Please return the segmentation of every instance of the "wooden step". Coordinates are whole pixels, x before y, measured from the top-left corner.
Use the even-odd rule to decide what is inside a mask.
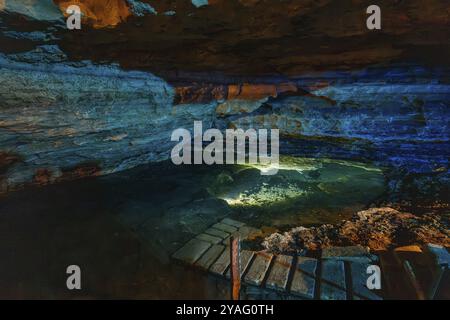
[[[221,230],[212,227],[204,231],[204,233],[217,237],[223,240],[228,237],[230,236],[230,234]]]
[[[241,278],[242,276],[248,268],[254,255],[254,252],[252,251],[246,250],[242,250],[240,254],[240,270]],[[228,270],[226,274],[227,278],[230,278],[230,270]]]
[[[361,246],[348,246],[344,247],[336,247],[324,248],[322,251],[322,259],[335,259],[343,261],[367,263],[371,263],[377,259],[375,255],[370,254],[369,248]]]
[[[230,265],[230,249],[229,247],[225,247],[225,249],[216,261],[210,268],[210,271],[215,274],[222,276]]]
[[[320,289],[320,300],[346,300],[346,286],[345,275],[344,262],[339,260],[331,259],[322,260],[321,280]]]
[[[394,256],[393,251],[385,251],[383,252],[379,252],[380,264],[382,275],[382,285],[385,298],[392,299],[400,299],[404,300],[408,299],[416,299],[416,295],[414,290],[408,280],[402,266]]]
[[[410,246],[399,247],[394,250],[394,256],[398,262],[403,268],[403,271],[406,275],[409,282],[412,286],[415,292],[416,298],[420,300],[424,300],[427,299],[427,290],[425,287],[429,281],[428,277],[430,276],[429,267],[431,263],[429,259],[431,258],[423,253],[422,248],[416,245],[412,245]]]
[[[219,237],[214,236],[206,233],[203,233],[196,236],[196,239],[211,243],[212,244],[219,244],[223,239]]]
[[[317,263],[317,259],[310,258],[304,257],[297,257],[297,262],[294,271],[294,273],[291,285],[290,292],[296,295],[309,299],[313,299],[315,290],[316,282],[315,278],[316,276]]]
[[[280,255],[276,256],[268,277],[266,283],[266,287],[277,290],[284,291],[286,290],[288,279],[292,264],[293,256]]]
[[[235,227],[227,224],[221,223],[217,223],[212,226],[212,228],[214,228],[220,230],[229,234],[230,235],[238,230],[239,229]]]
[[[426,245],[425,249],[434,256],[437,265],[449,268],[450,266],[450,254],[447,250],[447,249],[442,246],[431,244],[427,244],[429,245]]]
[[[221,222],[221,223],[229,225],[239,229],[245,225],[245,223],[241,222],[228,218],[224,218]]]
[[[211,247],[211,243],[197,239],[192,239],[187,243],[173,255],[174,258],[185,262],[189,264],[193,264]]]
[[[270,265],[273,255],[268,253],[261,252],[257,252],[253,261],[244,279],[244,281],[250,284],[258,286],[262,285],[264,279]]]
[[[450,299],[450,273],[449,269],[450,263],[450,254],[447,249],[441,246],[432,244],[429,244],[425,247],[425,251],[429,254],[436,265],[432,271],[431,280],[432,284],[431,284],[427,293],[429,299],[435,299],[446,300]]]
[[[341,300],[345,299],[364,300],[379,300],[383,298],[412,299],[431,299],[449,295],[442,283],[449,280],[448,269],[450,262],[450,254],[446,248],[430,244],[422,247],[416,246],[400,247],[388,252],[379,252],[376,256],[363,247],[358,246],[348,247],[336,247],[324,249],[320,260],[303,256],[273,255],[263,251],[257,252],[246,250],[240,251],[240,272],[243,284],[247,286],[274,293],[274,296],[306,299]],[[223,219],[189,241],[173,255],[174,258],[219,276],[230,278],[230,247],[228,242],[231,235],[239,235],[242,240],[258,230],[231,219]],[[383,290],[370,290],[367,286],[368,277],[367,270],[370,265],[380,265]]]
[[[207,250],[195,264],[197,266],[205,270],[208,270],[211,266],[219,257],[224,251],[225,250],[225,246],[217,244],[214,244]]]
[[[350,262],[349,265],[350,269],[352,286],[353,300],[358,300],[362,299],[367,300],[382,300],[381,296],[379,295],[379,291],[370,290],[367,286],[367,280],[370,275],[367,274],[367,270],[370,265],[365,263],[357,262]],[[382,273],[379,275],[382,276]]]

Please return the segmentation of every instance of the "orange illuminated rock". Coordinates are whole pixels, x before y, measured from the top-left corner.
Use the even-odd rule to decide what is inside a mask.
[[[73,180],[81,178],[98,176],[101,175],[101,169],[97,162],[87,162],[85,163],[81,163],[74,167],[70,168],[63,169],[61,177],[59,179],[60,181]]]
[[[266,249],[276,253],[288,253],[299,252],[304,249],[313,250],[342,246],[361,245],[369,248],[374,251],[381,251],[399,246],[403,246],[395,250],[399,253],[420,253],[422,249],[418,246],[433,243],[446,247],[450,247],[450,241],[447,218],[431,213],[418,216],[405,212],[401,212],[388,207],[382,208],[373,208],[356,213],[350,220],[345,220],[336,225],[328,224],[309,228],[301,227],[295,228],[288,232],[282,233],[275,233],[265,238],[263,245]]]
[[[0,151],[0,176],[6,172],[10,167],[21,160],[19,156],[8,152],[2,151]]]
[[[10,153],[11,152],[0,151],[0,193],[5,192],[7,191],[8,187],[8,186],[6,182],[6,175],[9,169],[15,164],[21,161],[22,160],[20,156]]]
[[[283,83],[279,84],[234,84],[230,85],[198,84],[183,87],[185,86],[176,87],[175,91],[176,91],[175,104],[208,102],[214,100],[240,100],[257,101],[269,97],[277,97],[279,94],[287,92],[297,92],[298,90],[297,86],[292,83]]]
[[[249,84],[229,85],[228,90],[228,99],[230,100],[234,99],[247,100],[259,100],[263,98],[270,97],[274,97],[278,96],[278,94],[286,92],[296,92],[297,88],[295,84],[289,83],[278,84],[280,85],[268,84]]]
[[[33,178],[33,182],[36,184],[41,185],[45,185],[49,184],[52,180],[52,173],[50,170],[43,168],[36,170],[36,172]]]
[[[411,245],[409,246],[405,246],[399,247],[394,250],[397,252],[409,252],[422,253],[422,249],[419,246],[415,245]]]
[[[80,8],[83,15],[83,19],[95,28],[113,27],[126,20],[131,14],[130,10],[125,0],[53,0],[60,8],[64,15],[66,15],[66,9],[71,5],[78,5]]]
[[[277,89],[275,85],[255,84],[243,84],[241,85],[230,85],[228,92],[228,99],[256,100],[258,100],[268,96],[277,97]]]
[[[195,85],[175,87],[175,104],[198,103],[206,103],[213,100],[222,100],[226,99],[227,95],[227,90],[226,86],[221,85],[201,84],[193,84]]]

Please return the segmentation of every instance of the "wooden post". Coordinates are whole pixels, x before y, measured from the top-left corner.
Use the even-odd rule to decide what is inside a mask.
[[[231,298],[235,301],[240,299],[241,278],[240,269],[240,242],[239,235],[238,234],[230,236],[230,267],[231,289]]]

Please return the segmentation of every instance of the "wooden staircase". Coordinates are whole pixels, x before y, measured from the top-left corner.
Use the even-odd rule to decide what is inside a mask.
[[[450,288],[449,273],[450,255],[446,248],[430,244],[422,247],[416,246],[401,247],[385,252],[370,253],[368,249],[360,246],[328,248],[305,256],[274,255],[264,251],[240,250],[241,280],[244,286],[243,297],[247,299],[263,299],[267,298],[292,299],[353,300],[404,299],[450,299],[449,292]],[[174,253],[173,258],[215,276],[230,280],[230,251],[229,240],[231,236],[238,236],[243,240],[260,231],[241,222],[226,218],[196,236]],[[382,286],[381,290],[368,290],[366,283],[369,276],[367,272],[370,265],[379,265],[381,272]]]

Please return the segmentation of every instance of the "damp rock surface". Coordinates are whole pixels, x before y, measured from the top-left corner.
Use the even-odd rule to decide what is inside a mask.
[[[382,208],[374,208],[356,213],[350,220],[346,220],[336,225],[327,224],[317,227],[306,228],[298,227],[284,233],[275,233],[267,237],[263,243],[264,248],[276,253],[297,253],[304,249],[315,250],[338,246],[359,245],[366,246],[375,251],[380,250],[386,250],[394,246],[404,245],[413,243],[420,244],[432,243],[450,247],[450,237],[448,216],[442,216],[434,214],[427,214],[420,216],[405,212],[401,212],[391,208],[386,207]]]

